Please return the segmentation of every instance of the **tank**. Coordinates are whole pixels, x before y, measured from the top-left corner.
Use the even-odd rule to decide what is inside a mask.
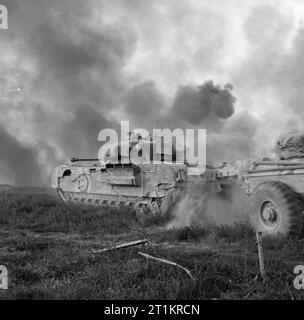
[[[115,207],[124,206],[133,207],[138,218],[143,222],[149,217],[159,215],[165,215],[172,206],[177,200],[177,196],[185,184],[186,179],[198,179],[204,168],[196,166],[192,166],[185,162],[175,161],[177,150],[173,150],[173,162],[166,164],[166,156],[163,152],[160,157],[161,163],[155,164],[151,163],[150,159],[141,159],[141,163],[136,163],[126,162],[126,157],[120,153],[121,145],[117,144],[110,146],[112,158],[107,155],[101,160],[95,159],[86,159],[72,158],[69,163],[56,167],[52,176],[52,187],[57,190],[58,194],[64,202],[71,201],[86,204]],[[149,148],[153,142],[150,137],[144,138],[137,136],[131,139],[130,144],[133,150],[140,149]],[[119,161],[112,161],[117,153],[119,157]]]

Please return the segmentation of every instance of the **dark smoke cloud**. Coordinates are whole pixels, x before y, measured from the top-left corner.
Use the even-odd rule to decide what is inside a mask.
[[[196,87],[187,86],[187,87],[180,87],[175,96],[173,104],[172,114],[176,117],[183,119],[188,123],[193,125],[206,124],[211,123],[216,125],[220,120],[229,118],[234,112],[234,103],[236,102],[236,98],[231,94],[232,86],[228,84],[223,88],[213,83],[213,81],[208,81],[201,85]]]
[[[198,86],[182,86],[178,88],[174,96],[172,103],[168,105],[167,99],[166,95],[159,90],[154,82],[149,81],[133,87],[128,93],[126,100],[126,110],[135,124],[148,129],[155,127],[186,128],[200,127],[207,128],[211,132],[220,130],[223,126],[226,120],[234,114],[235,108],[236,98],[232,93],[233,87],[231,84],[227,84],[223,87],[214,84],[212,79]]]

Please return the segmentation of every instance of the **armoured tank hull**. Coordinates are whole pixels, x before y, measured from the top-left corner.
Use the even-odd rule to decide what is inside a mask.
[[[52,187],[56,189],[63,201],[70,201],[87,204],[105,206],[130,206],[134,208],[139,217],[143,215],[147,216],[148,213],[155,215],[164,213],[170,205],[168,201],[172,202],[172,199],[168,196],[172,194],[172,190],[180,188],[189,170],[185,164],[143,164],[139,165],[129,164],[111,164],[101,165],[97,162],[89,161],[75,161],[68,164],[58,166],[54,171],[52,179]]]

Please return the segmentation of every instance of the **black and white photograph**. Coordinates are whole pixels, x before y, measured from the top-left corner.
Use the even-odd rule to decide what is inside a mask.
[[[146,316],[204,316],[204,301],[229,300],[304,300],[304,1],[298,0],[0,0],[0,300],[96,300],[101,301],[100,316],[136,318]]]

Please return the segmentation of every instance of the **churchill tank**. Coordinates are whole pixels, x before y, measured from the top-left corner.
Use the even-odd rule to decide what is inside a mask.
[[[126,159],[132,159],[132,155],[126,155],[121,153],[122,148],[120,142],[111,146],[103,159],[77,158],[72,158],[69,163],[60,165],[55,168],[52,177],[52,186],[64,202],[76,202],[86,204],[111,207],[117,207],[126,206],[134,209],[138,218],[143,222],[151,216],[164,215],[176,204],[183,188],[186,180],[197,179],[204,170],[204,168],[196,165],[191,165],[185,161],[181,162],[176,160],[178,151],[176,147],[170,155],[172,161],[168,163],[164,153],[160,153],[160,161],[156,164],[150,159],[143,158],[135,163]],[[153,141],[148,137],[144,138],[137,134],[128,141],[130,153],[144,150],[153,147]]]

